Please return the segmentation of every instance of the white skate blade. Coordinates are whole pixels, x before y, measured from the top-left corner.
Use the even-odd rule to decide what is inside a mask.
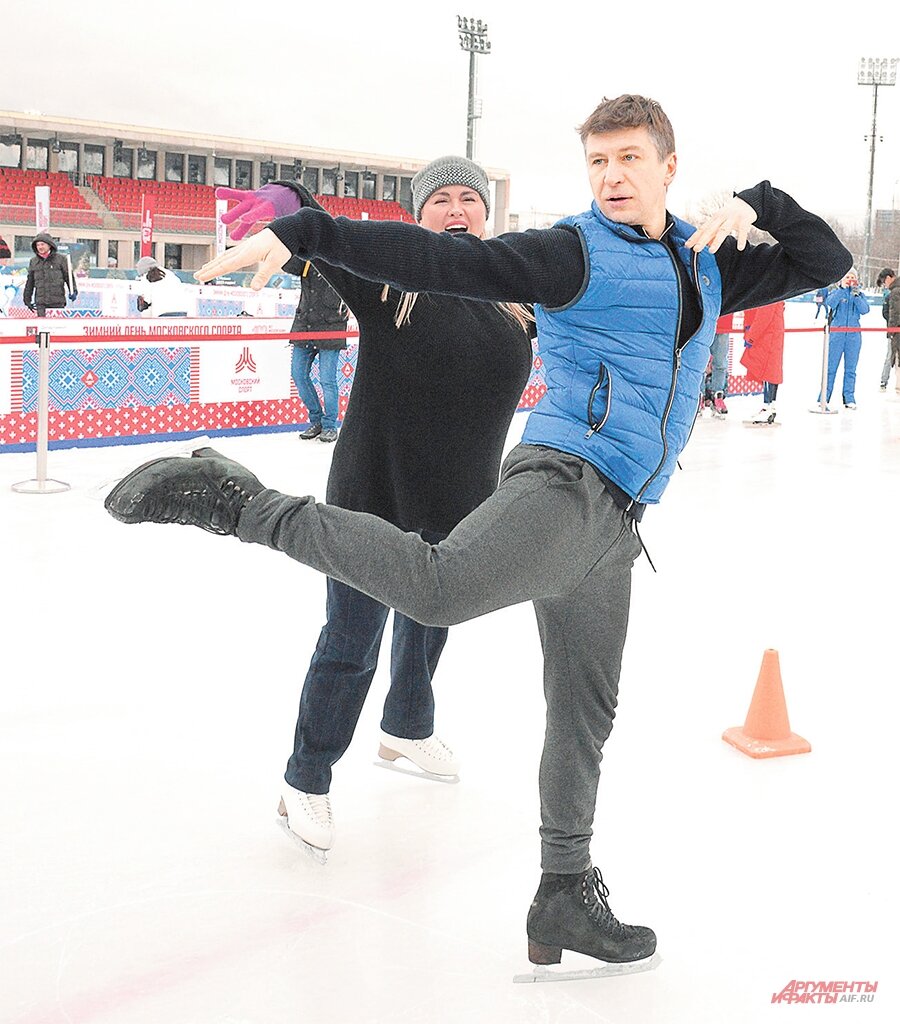
[[[771,423],[766,421],[760,422],[749,420],[744,420],[743,422],[746,427],[779,427],[783,424],[777,420]]]
[[[513,977],[513,983],[530,983],[564,981],[591,980],[641,973],[655,969],[663,960],[655,951],[650,957],[626,963],[609,963],[597,968],[581,970],[560,970],[545,966],[536,966],[531,974],[521,974]]]
[[[415,766],[411,767],[405,767],[397,765],[394,761],[389,761],[384,759],[380,759],[373,762],[375,766],[395,772],[412,776],[418,778],[446,784],[455,784],[459,782],[459,775],[439,775],[422,770]]]
[[[327,864],[327,851],[321,849],[313,846],[307,843],[290,829],[287,817],[279,814],[277,817],[277,822],[280,829],[315,862],[321,865]]]

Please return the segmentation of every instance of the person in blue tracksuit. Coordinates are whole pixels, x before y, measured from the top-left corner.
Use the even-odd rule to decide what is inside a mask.
[[[827,224],[766,181],[740,192],[697,229],[666,211],[666,196],[677,166],[673,128],[659,103],[641,96],[627,95],[603,101],[579,128],[593,199],[589,209],[550,228],[479,239],[389,222],[353,221],[308,208],[286,217],[201,268],[198,281],[259,262],[253,286],[260,287],[296,254],[412,291],[437,292],[483,300],[534,302],[548,393],[530,416],[522,441],[506,458],[498,489],[436,545],[373,517],[268,490],[250,471],[207,448],[190,459],[160,459],[134,470],[107,496],[106,510],[120,521],[183,523],[272,547],[424,623],[450,625],[523,601],[533,601],[543,649],[547,724],[540,773],[542,877],[525,925],[533,963],[558,963],[564,948],[608,961],[633,962],[652,956],[657,940],[650,927],[620,924],[609,907],[607,887],[591,861],[590,846],[603,746],[612,728],[630,603],[631,569],[641,549],[636,525],[648,506],[658,503],[691,431],[718,316],[807,292],[844,276],[853,260]],[[774,236],[776,244],[747,245],[747,232],[753,222]]]
[[[825,301],[831,317],[831,331],[829,339],[826,402],[830,403],[838,368],[842,358],[844,364],[842,386],[842,396],[845,409],[853,411],[857,408],[855,394],[856,370],[861,347],[861,333],[857,330],[835,330],[860,327],[860,317],[868,313],[870,308],[867,300],[860,290],[858,276],[852,268],[843,278],[839,287],[830,292]],[[816,401],[821,402],[821,393]]]

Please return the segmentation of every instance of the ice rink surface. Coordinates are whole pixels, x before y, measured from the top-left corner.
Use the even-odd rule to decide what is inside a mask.
[[[866,334],[860,361],[856,413],[810,415],[819,381],[820,335],[788,335],[777,428],[744,427],[759,398],[732,398],[727,420],[700,420],[660,507],[649,510],[640,531],[659,572],[638,561],[617,723],[606,749],[593,848],[619,918],[656,929],[663,963],[651,973],[594,981],[514,986],[512,976],[528,970],[524,918],[539,879],[536,776],[542,737],[541,659],[532,608],[525,604],[453,628],[436,679],[438,733],[462,756],[461,783],[441,785],[374,768],[387,665],[380,668],[350,751],[336,768],[332,792],[338,839],[324,868],[305,856],[275,825],[279,783],[291,742],[301,682],[323,621],[324,579],[275,552],[181,527],[123,526],[104,514],[101,501],[111,481],[173,445],[133,445],[50,452],[50,475],[73,484],[68,494],[13,494],[9,485],[34,475],[35,455],[0,455],[3,650],[0,692],[0,1020],[5,1024],[583,1024],[753,1024],[773,1020],[897,1022],[897,731],[900,472],[900,392],[878,393],[885,335]],[[754,761],[722,742],[722,730],[743,723],[765,648],[778,649],[792,728],[813,744],[808,755]],[[215,440],[214,446],[251,467],[268,487],[323,497],[332,447],[280,434]],[[772,996],[793,983],[879,983],[872,999],[802,1007],[772,1004]],[[812,306],[788,304],[789,325],[812,325]],[[877,309],[863,325],[883,324]],[[583,965],[564,953],[563,968]]]

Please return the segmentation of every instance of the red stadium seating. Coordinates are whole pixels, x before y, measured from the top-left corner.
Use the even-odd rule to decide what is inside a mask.
[[[209,234],[214,232],[215,197],[213,188],[205,185],[189,184],[97,176],[90,176],[87,181],[103,202],[116,216],[125,229],[138,229],[143,195],[153,197],[154,211],[154,226],[157,230]]]
[[[154,226],[156,230],[182,233],[213,234],[215,229],[215,190],[212,186],[89,175],[86,181],[125,230],[139,230],[143,195],[151,195],[154,201]],[[102,227],[102,220],[65,174],[0,167],[0,219],[15,223],[34,223],[34,186],[47,184],[51,187],[51,225]],[[332,215],[361,220],[364,213],[372,220],[414,221],[413,217],[397,202],[322,195],[316,197]]]
[[[34,190],[35,186],[50,186],[50,225],[64,225],[102,227],[102,219],[91,207],[66,174],[4,167],[0,167],[0,205],[3,209],[3,219],[17,223],[34,223],[35,216],[34,211],[35,203]]]

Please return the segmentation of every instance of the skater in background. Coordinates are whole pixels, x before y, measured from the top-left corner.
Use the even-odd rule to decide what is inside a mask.
[[[23,296],[24,305],[39,317],[44,317],[48,308],[65,308],[67,300],[74,302],[77,297],[78,291],[70,260],[64,255],[59,253],[56,241],[46,232],[40,232],[33,238],[32,245],[35,255],[30,261]]]
[[[326,500],[345,508],[370,513],[435,544],[496,489],[504,443],[531,369],[534,320],[530,310],[438,295],[402,292],[322,262],[313,305],[305,307],[298,330],[314,329],[316,308],[336,312],[342,299],[355,315],[360,329],[357,364],[349,405],[331,463]],[[329,797],[333,767],[348,749],[374,674],[389,607],[338,581],[327,579],[326,619],[302,689],[293,751],[286,768],[280,808],[291,831],[312,847],[327,851],[334,843],[334,819]],[[390,687],[383,708],[379,753],[392,761],[402,755],[424,772],[449,779],[458,773],[458,757],[435,733],[433,679],[448,633],[447,627],[423,625],[395,610],[391,651]],[[483,237],[490,206],[489,182],[483,168],[463,157],[447,156],[432,162],[413,178],[413,207],[418,222],[428,230]],[[220,187],[216,196],[240,202],[222,217],[237,241],[258,219],[322,206],[297,182],[270,183],[250,193]]]
[[[728,411],[725,401],[727,378],[727,367],[731,333],[733,329],[733,313],[717,318],[716,331],[710,350],[710,370],[707,376],[707,384],[704,391],[703,406],[712,410],[713,414],[720,417],[726,415]]]
[[[831,317],[831,330],[829,342],[826,395],[826,408],[830,402],[839,365],[843,359],[842,397],[844,409],[852,411],[857,409],[855,394],[856,370],[861,347],[860,318],[869,312],[869,305],[859,286],[859,278],[855,269],[851,269],[842,279],[840,285],[829,293],[825,301]],[[816,402],[821,402],[821,392]]]
[[[300,274],[302,280],[300,297],[291,327],[291,333],[316,334],[320,337],[305,339],[292,339],[291,374],[301,400],[308,410],[309,426],[298,435],[301,440],[317,439],[324,443],[334,443],[338,436],[339,393],[338,372],[341,351],[347,349],[348,341],[346,334],[348,318],[347,306],[338,294],[309,261],[305,261]],[[320,400],[311,378],[312,366],[317,357],[319,365],[319,376],[324,402]],[[327,334],[340,334],[332,338],[321,336]],[[287,195],[294,195],[288,188]]]
[[[484,300],[537,303],[538,332],[549,391],[527,422],[522,442],[507,456],[498,489],[436,546],[378,519],[267,489],[249,470],[207,448],[190,459],[157,459],[126,476],[106,498],[106,509],[120,521],[183,523],[272,547],[425,622],[444,626],[530,599],[534,603],[543,649],[547,723],[540,769],[542,877],[525,922],[532,963],[559,963],[563,949],[622,964],[649,959],[657,946],[652,928],[621,923],[610,908],[609,891],[590,853],[603,746],[613,726],[630,603],[632,566],[641,549],[636,526],[647,506],[659,502],[693,427],[718,315],[806,292],[844,274],[852,260],[829,226],[765,180],[739,193],[697,229],[667,212],[665,198],[678,166],[671,124],[658,102],[627,94],[601,103],[579,128],[593,199],[590,208],[547,229],[508,233],[495,239],[458,238],[400,223],[333,219],[312,208],[284,218],[210,262],[195,275],[200,282],[254,263],[257,289],[295,255],[322,260],[414,292],[436,291]],[[777,238],[774,246],[746,244],[753,223]]]
[[[134,269],[138,275],[138,290],[137,303],[139,312],[144,313],[149,317],[186,317],[188,309],[188,297],[184,285],[174,272],[162,268],[156,259],[150,256],[140,257]]]
[[[824,310],[827,318],[827,308],[825,301],[829,292],[829,287],[822,287],[824,288],[817,289],[814,295],[814,300],[816,304],[816,313],[814,319],[818,319],[819,314]]]
[[[784,317],[785,305],[783,301],[744,311],[744,350],[740,360],[750,378],[762,382],[764,386],[762,408],[749,422],[756,424],[774,423],[776,416],[776,395],[783,378]]]
[[[882,288],[882,314],[887,326],[889,326],[889,307],[890,289],[896,279],[896,272],[891,268],[885,268],[879,273],[875,286]],[[886,355],[881,374],[880,391],[886,391],[892,365],[895,365],[894,356],[894,347],[892,343],[892,335],[889,330],[887,337]],[[898,390],[900,390],[900,379],[898,379]]]

